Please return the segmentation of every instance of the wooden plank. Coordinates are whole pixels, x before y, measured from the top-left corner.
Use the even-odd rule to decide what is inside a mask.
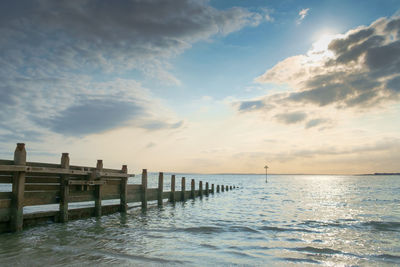
[[[107,181],[105,180],[69,180],[68,183],[70,185],[102,185],[107,184]]]
[[[129,194],[129,193],[128,191],[128,195],[127,199],[128,203],[135,202],[141,202],[142,198],[142,196],[140,192],[136,194]]]
[[[172,192],[163,192],[162,198],[165,199],[169,199],[170,201],[171,193]]]
[[[11,213],[11,209],[7,208],[0,208],[0,222],[9,221],[10,221]]]
[[[27,166],[17,165],[19,166],[15,165],[0,165],[0,172],[13,172],[20,171],[18,172],[26,171]]]
[[[147,209],[147,185],[148,181],[147,174],[147,170],[145,169],[143,169],[142,174],[142,194],[141,192],[142,200],[142,209],[145,210]]]
[[[191,191],[190,198],[194,199],[195,197],[195,181],[193,178],[191,181]]]
[[[0,165],[14,165],[14,161],[12,160],[6,160],[0,159]]]
[[[38,205],[53,204],[59,203],[60,193],[57,191],[48,191],[46,192],[25,192],[24,195],[24,201],[23,205],[26,206]]]
[[[181,201],[185,201],[185,190],[186,182],[185,177],[182,177],[181,182],[181,195],[180,199]]]
[[[12,192],[0,192],[0,199],[12,199]]]
[[[158,206],[162,206],[163,204],[163,183],[164,185],[163,180],[163,172],[160,172],[159,175],[158,185],[157,196],[157,200]]]
[[[153,200],[157,200],[158,198],[158,188],[150,188],[148,189],[147,190],[147,201]]]
[[[75,191],[71,192],[70,190],[69,198],[69,202],[78,202],[89,201],[93,201],[95,200],[94,191]]]
[[[0,175],[0,183],[12,183],[13,179],[12,175]]]
[[[128,190],[142,190],[142,185],[140,184],[128,184]]]
[[[102,196],[102,200],[108,200],[117,199],[115,200],[120,199],[120,194],[106,194],[108,195],[103,194]]]
[[[44,184],[25,184],[25,191],[59,191],[60,189],[60,185]]]
[[[121,183],[124,179],[128,179],[125,177],[126,178],[122,177],[124,178],[112,179],[114,178],[108,179],[107,177],[106,181],[107,185],[121,185]]]
[[[181,191],[176,191],[174,192],[175,196],[175,199],[178,201],[182,200],[181,199]]]
[[[82,185],[70,185],[69,188],[69,192],[72,193],[76,192],[89,191],[93,192],[95,190],[94,186],[87,186],[89,187],[85,190],[82,190]]]
[[[127,200],[127,182],[128,178],[126,177],[122,178],[121,177],[120,190],[120,211],[124,213],[126,213],[128,209]],[[122,167],[122,171],[123,173],[127,173],[128,172],[127,165],[123,165]]]
[[[60,180],[60,194],[59,215],[59,221],[63,223],[68,222],[68,215],[69,195],[69,188],[68,179],[69,179],[68,175],[61,175]],[[70,158],[68,153],[62,153],[61,162],[61,168],[68,169],[69,169]]]
[[[34,176],[28,176],[27,174],[26,179],[26,183],[47,183],[60,184],[60,182],[61,180],[59,176],[48,177]]]
[[[203,192],[202,181],[199,181],[199,195],[202,196],[203,194]]]
[[[7,209],[11,207],[12,201],[11,199],[0,199],[0,209],[4,208],[8,208]]]
[[[12,197],[11,218],[10,225],[11,231],[16,232],[22,231],[23,227],[23,217],[24,195],[25,172],[20,171],[16,171],[13,178],[12,193]],[[15,165],[21,166],[26,165],[26,152],[24,143],[18,143],[14,153],[14,165],[10,165],[9,167],[16,167]],[[5,166],[0,166],[1,167]]]
[[[121,192],[121,187],[120,183],[119,185],[109,185],[107,184],[102,186],[102,190],[104,195],[109,194],[120,194]]]
[[[27,162],[27,166],[37,167],[54,168],[60,168],[61,166],[60,164],[52,163],[33,162]]]

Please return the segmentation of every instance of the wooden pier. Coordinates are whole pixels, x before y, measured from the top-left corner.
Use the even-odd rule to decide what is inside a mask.
[[[175,191],[175,175],[171,175],[171,191],[163,192],[164,176],[163,172],[159,173],[157,188],[148,188],[148,178],[146,169],[142,170],[141,184],[128,184],[128,178],[135,176],[128,173],[127,165],[122,165],[121,169],[110,169],[104,168],[102,159],[97,161],[96,167],[75,166],[71,165],[68,153],[62,153],[60,164],[27,162],[25,144],[18,143],[14,153],[14,160],[0,160],[0,184],[12,184],[12,192],[0,192],[0,233],[21,231],[25,227],[47,222],[67,222],[71,220],[96,216],[96,217],[117,212],[127,213],[128,203],[141,202],[142,209],[147,210],[147,201],[157,201],[158,206],[162,206],[165,199],[170,202],[183,201],[216,193],[223,192],[237,187],[225,185],[216,185],[216,191],[213,183],[209,189],[208,181],[203,189],[203,182],[199,180],[199,188],[195,190],[195,180],[191,179],[191,188],[187,192],[185,176],[181,181],[181,191]],[[24,214],[23,207],[29,206],[48,205],[51,204],[59,204],[59,209],[55,211],[46,211]],[[76,203],[94,200],[94,207],[70,209],[68,203]],[[119,200],[119,204],[107,205],[102,204],[102,200]]]

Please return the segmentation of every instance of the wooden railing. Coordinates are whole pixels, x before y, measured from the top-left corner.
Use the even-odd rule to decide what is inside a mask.
[[[26,162],[26,155],[25,144],[18,142],[14,155],[14,160],[0,160],[0,184],[12,184],[12,192],[0,192],[0,232],[15,232],[20,231],[25,227],[48,221],[65,222],[69,220],[95,216],[100,216],[116,212],[127,212],[129,202],[141,202],[142,209],[147,209],[147,201],[157,200],[157,205],[162,206],[166,198],[169,202],[182,201],[202,196],[231,190],[237,186],[217,185],[216,191],[213,183],[210,189],[208,181],[203,189],[203,182],[199,180],[199,188],[195,190],[195,180],[191,179],[191,188],[187,192],[185,177],[181,179],[181,191],[175,191],[175,175],[171,175],[171,191],[163,192],[164,174],[160,171],[157,188],[148,188],[148,179],[147,170],[143,168],[141,184],[127,184],[128,178],[135,176],[128,173],[127,165],[123,165],[120,170],[103,168],[103,161],[98,159],[96,167],[73,166],[69,164],[70,160],[68,153],[62,153],[60,164]],[[59,211],[46,211],[24,214],[23,207],[49,204],[59,204]],[[94,201],[94,207],[69,209],[69,203],[83,202]],[[120,200],[118,205],[102,205],[102,200],[111,200],[113,199]]]

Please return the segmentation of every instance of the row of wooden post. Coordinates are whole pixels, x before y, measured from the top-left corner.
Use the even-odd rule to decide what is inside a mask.
[[[24,198],[25,176],[25,172],[19,171],[14,173],[12,188],[12,200],[10,224],[11,232],[21,231],[23,227],[23,210]],[[69,185],[68,180],[68,175],[60,175],[60,191],[59,214],[59,222],[68,222]],[[120,212],[126,212],[128,208],[128,187],[127,183],[128,177],[121,177],[120,200]],[[181,184],[181,194],[180,199],[175,199],[175,175],[171,175],[171,189],[169,198],[169,202],[184,201],[186,196],[185,193],[186,191],[185,186],[186,182],[185,177],[182,177]],[[26,166],[26,155],[25,144],[18,142],[14,155],[14,165]],[[143,168],[141,186],[141,197],[142,209],[147,209],[147,191],[148,187],[147,170]],[[102,188],[101,183],[95,185],[95,216],[102,216]],[[159,206],[163,205],[163,187],[164,175],[160,171],[158,183],[158,195],[157,200]],[[101,179],[99,174],[103,168],[103,161],[98,159],[96,169],[92,171],[91,176],[87,179],[92,180],[97,180]],[[211,184],[211,192],[207,181],[203,193],[203,182],[199,180],[199,196],[208,195],[214,192],[214,184]],[[66,169],[70,168],[70,161],[68,153],[62,153],[61,160],[61,168]],[[216,190],[217,193],[227,191],[236,187],[229,186],[217,185]],[[191,185],[190,198],[195,199],[195,180],[191,179]],[[121,172],[127,174],[128,172],[127,165],[123,165]]]
[[[159,172],[158,183],[157,202],[159,206],[163,206],[163,196],[164,180],[164,176],[163,172]],[[147,170],[143,168],[142,177],[142,184],[143,188],[142,199],[142,208],[147,209],[147,199],[145,196],[148,194],[146,193],[147,187]],[[178,201],[175,198],[176,179],[175,175],[171,175],[171,184],[169,201],[172,202]],[[186,196],[185,194],[186,190],[185,186],[186,184],[186,178],[182,176],[181,181],[181,195],[179,201],[186,201]],[[211,189],[209,189],[209,184],[207,181],[205,187],[204,195],[208,196],[211,192],[212,194],[215,192],[215,188],[214,184],[211,184]],[[195,179],[191,179],[191,185],[190,198],[193,199],[195,198]],[[203,182],[199,180],[199,196],[203,196]],[[226,191],[231,190],[236,187],[231,186],[227,186],[221,185],[222,191],[223,193],[225,188]],[[217,193],[221,192],[220,191],[220,185],[217,185]]]

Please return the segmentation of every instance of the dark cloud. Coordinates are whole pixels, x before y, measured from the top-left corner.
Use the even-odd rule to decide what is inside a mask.
[[[142,106],[129,102],[102,99],[96,100],[87,100],[77,105],[70,106],[66,110],[62,111],[55,117],[47,119],[36,118],[37,123],[49,128],[53,131],[64,135],[75,136],[79,136],[96,133],[100,133],[115,128],[125,126],[127,121],[143,116],[145,112]]]
[[[303,112],[291,112],[289,113],[282,113],[275,115],[275,117],[278,121],[283,123],[286,124],[292,124],[297,123],[303,121],[307,118],[307,114]]]
[[[8,60],[15,67],[22,68],[28,65],[28,69],[18,71],[46,74],[73,69],[98,68],[107,71],[114,69],[134,68],[148,72],[148,68],[159,69],[163,59],[181,52],[195,42],[201,40],[205,40],[216,34],[225,35],[249,25],[256,25],[261,22],[263,18],[262,14],[251,12],[242,8],[232,8],[225,10],[217,10],[208,5],[207,1],[175,0],[144,1],[138,0],[124,0],[108,1],[96,0],[76,1],[27,0],[16,3],[12,1],[0,1],[0,14],[3,19],[0,26],[0,44],[2,48],[1,57]]]

